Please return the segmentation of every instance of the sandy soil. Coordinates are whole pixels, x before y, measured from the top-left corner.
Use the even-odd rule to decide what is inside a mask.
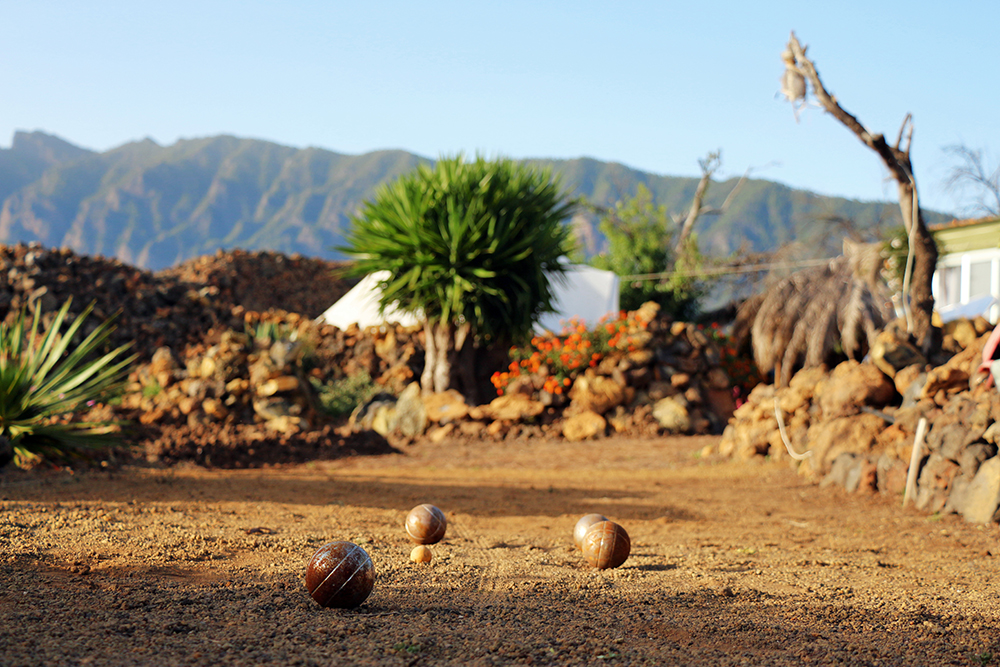
[[[693,455],[709,438],[678,438],[649,441],[467,443],[417,444],[401,453],[250,471],[223,471],[186,467],[62,473],[4,471],[0,479],[0,665],[51,665],[604,664],[763,665],[983,665],[1000,661],[1000,584],[995,576],[998,529],[901,510],[897,503],[808,484],[784,464],[703,461]],[[309,597],[303,583],[305,565],[316,548],[334,538],[362,544],[374,561],[378,578],[372,597],[355,610],[322,609]],[[589,569],[571,542],[577,517],[597,511],[624,525],[632,537],[632,555],[621,568],[603,571]],[[411,564],[403,522],[408,509],[425,501],[443,508],[451,524],[430,565]]]

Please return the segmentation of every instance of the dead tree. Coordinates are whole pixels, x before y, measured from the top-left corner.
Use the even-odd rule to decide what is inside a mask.
[[[703,215],[721,215],[727,210],[731,202],[750,174],[750,169],[746,172],[719,207],[713,207],[704,204],[704,200],[711,182],[711,178],[721,165],[721,150],[708,153],[707,157],[698,161],[703,174],[697,186],[686,217],[681,221],[680,216],[672,216],[675,223],[680,227],[674,249],[675,257],[679,256],[684,251],[686,243],[699,217]]]
[[[910,158],[913,130],[912,116],[908,113],[902,123],[895,145],[890,145],[882,133],[870,133],[856,117],[845,111],[824,86],[813,63],[806,55],[806,50],[792,31],[786,51],[781,55],[786,64],[786,70],[798,73],[809,83],[817,102],[877,154],[897,182],[900,210],[908,235],[912,258],[912,269],[909,264],[903,298],[909,334],[926,355],[933,346],[935,337],[931,319],[934,303],[931,286],[938,253],[920,210],[916,183]],[[801,92],[797,99],[803,100],[805,93]]]
[[[1000,163],[991,170],[985,163],[983,151],[970,148],[964,145],[950,145],[943,150],[960,162],[951,169],[946,185],[951,190],[958,192],[972,190],[975,195],[975,203],[966,209],[973,214],[1000,217]]]

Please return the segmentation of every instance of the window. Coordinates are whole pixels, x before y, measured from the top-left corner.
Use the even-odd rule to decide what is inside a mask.
[[[995,324],[1000,314],[1000,249],[986,249],[948,255],[941,257],[933,281],[933,292],[937,308],[944,317],[947,310],[954,310],[953,316],[958,316],[959,311],[966,316],[973,315],[964,311],[959,307],[971,303],[974,310],[980,305],[986,310],[980,312]],[[991,306],[988,299],[992,296],[994,300]]]

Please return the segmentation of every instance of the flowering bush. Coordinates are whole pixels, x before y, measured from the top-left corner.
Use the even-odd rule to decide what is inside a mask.
[[[547,334],[533,337],[527,345],[520,347],[512,347],[510,351],[511,360],[507,371],[494,373],[491,380],[499,395],[503,395],[512,381],[522,377],[531,377],[541,389],[552,394],[562,394],[584,370],[598,366],[602,360],[609,356],[619,356],[643,348],[649,336],[644,332],[649,323],[623,311],[614,319],[604,318],[592,329],[588,329],[585,323],[576,318],[569,320],[560,335]]]

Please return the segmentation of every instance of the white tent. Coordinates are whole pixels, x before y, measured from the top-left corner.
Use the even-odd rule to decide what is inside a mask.
[[[547,330],[559,333],[567,320],[577,317],[592,326],[605,315],[618,313],[619,307],[619,278],[614,273],[583,265],[569,265],[562,279],[556,278],[552,280],[556,312],[543,315],[535,328],[540,332]],[[345,330],[350,325],[356,323],[361,327],[376,326],[385,323],[397,323],[409,326],[417,323],[417,317],[391,308],[384,315],[379,314],[379,283],[388,278],[389,274],[383,271],[368,275],[317,319]]]

